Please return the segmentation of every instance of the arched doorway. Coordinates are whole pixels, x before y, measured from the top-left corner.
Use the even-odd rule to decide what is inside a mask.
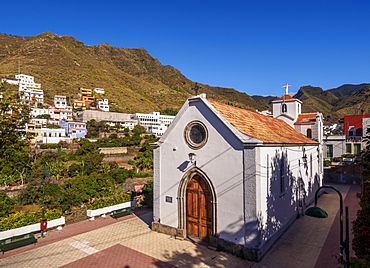
[[[182,232],[185,237],[189,237],[195,240],[200,240],[207,241],[207,238],[217,233],[217,196],[213,184],[206,174],[199,167],[194,167],[187,171],[180,182],[178,194],[178,202],[179,222],[178,229]]]
[[[207,239],[211,236],[212,232],[212,214],[211,193],[208,186],[204,180],[200,175],[196,174],[190,180],[187,185],[186,192],[186,216],[187,236],[194,239],[200,239],[202,240]]]

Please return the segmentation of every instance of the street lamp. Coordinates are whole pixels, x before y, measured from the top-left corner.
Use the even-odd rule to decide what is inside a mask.
[[[324,188],[329,188],[335,190],[338,194],[340,198],[340,260],[342,264],[343,262],[343,251],[345,251],[346,257],[346,267],[348,268],[349,266],[349,230],[348,213],[348,209],[347,205],[345,208],[346,218],[346,238],[343,242],[343,199],[342,195],[335,187],[329,186],[321,186],[316,190],[315,197],[315,206],[307,209],[306,208],[305,215],[317,218],[327,218],[328,214],[321,208],[317,206],[317,199],[319,191]]]
[[[191,164],[196,165],[196,154],[194,153],[189,153],[188,156],[189,156],[189,160]]]
[[[47,165],[45,165],[45,169],[43,173],[42,188],[42,218],[40,222],[41,236],[44,237],[44,230],[46,230],[47,224],[47,220],[44,215],[45,214],[44,201],[44,196],[45,180],[46,176],[50,175],[52,172],[48,170],[47,169]]]

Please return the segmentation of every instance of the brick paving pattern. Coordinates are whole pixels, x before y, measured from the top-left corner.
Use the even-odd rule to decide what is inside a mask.
[[[282,267],[287,268],[292,267],[338,267],[335,254],[339,255],[339,224],[337,215],[339,210],[338,194],[327,191],[328,193],[321,196],[318,205],[327,211],[330,216],[326,219],[314,219],[306,216],[296,220],[292,225],[272,247],[259,263],[243,260],[227,253],[215,251],[204,246],[194,244],[189,241],[176,239],[168,235],[152,232],[149,227],[152,217],[151,211],[142,211],[134,215],[126,216],[116,220],[109,217],[68,225],[60,231],[49,231],[45,238],[40,238],[36,245],[30,245],[0,254],[0,267],[41,267],[122,267],[126,268],[141,267],[251,267]],[[360,191],[359,185],[341,185],[335,184],[336,188],[341,191],[345,199],[344,205],[350,207],[350,220],[353,220],[359,207],[358,200],[355,194]]]

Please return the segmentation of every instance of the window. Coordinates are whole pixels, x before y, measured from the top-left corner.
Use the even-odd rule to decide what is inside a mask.
[[[287,111],[287,106],[284,102],[282,105],[282,113],[286,113]]]
[[[354,154],[356,155],[360,154],[361,150],[361,144],[354,144]]]
[[[346,143],[346,153],[347,153],[351,154],[352,152],[352,144],[348,143],[347,145]]]
[[[333,145],[331,144],[327,144],[326,147],[326,156],[329,157],[333,157]]]
[[[280,186],[280,193],[284,193],[285,191],[285,168],[283,156],[280,160],[279,174]]]
[[[349,126],[348,135],[349,136],[355,136],[356,134],[356,130],[352,125],[350,128]]]
[[[312,138],[312,129],[307,129],[306,134],[306,135],[308,138]]]

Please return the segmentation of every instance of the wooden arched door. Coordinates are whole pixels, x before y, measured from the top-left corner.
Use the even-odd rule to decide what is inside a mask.
[[[209,238],[212,232],[212,217],[211,194],[208,186],[204,180],[201,176],[196,174],[188,183],[186,191],[186,214],[187,236],[191,238],[199,239],[203,240]]]

